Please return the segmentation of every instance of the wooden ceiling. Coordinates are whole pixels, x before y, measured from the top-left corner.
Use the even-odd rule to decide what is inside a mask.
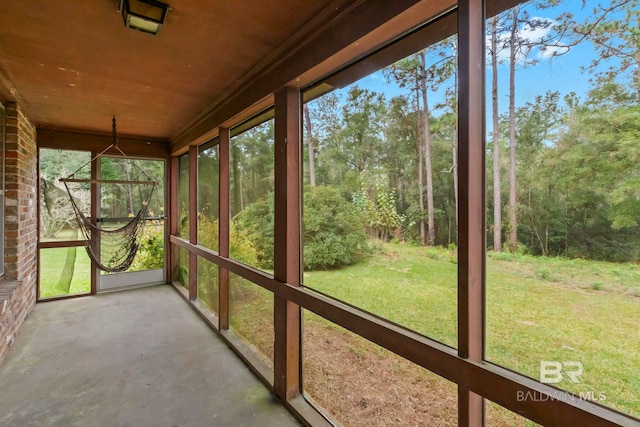
[[[110,136],[112,115],[117,117],[119,135],[152,142],[174,155],[185,151],[188,145],[201,143],[215,135],[218,126],[230,126],[269,104],[273,92],[284,85],[304,86],[335,71],[455,6],[455,0],[168,0],[171,8],[158,37],[126,28],[119,10],[120,0],[69,1],[65,0],[0,1],[0,100],[16,100],[39,130],[39,144],[55,144],[77,134],[99,134],[102,139]],[[492,0],[492,6],[512,3],[518,0]]]
[[[274,55],[292,38],[300,37],[306,27],[335,4],[336,0],[222,0],[167,0],[171,7],[165,24],[157,37],[125,28],[119,10],[119,0],[70,1],[64,0],[31,0],[27,1],[3,1],[0,7],[0,86],[4,86],[5,97],[20,102],[32,121],[39,127],[51,127],[94,132],[110,132],[111,116],[117,116],[119,133],[171,141],[188,126],[190,122],[219,98],[234,89],[254,69]]]

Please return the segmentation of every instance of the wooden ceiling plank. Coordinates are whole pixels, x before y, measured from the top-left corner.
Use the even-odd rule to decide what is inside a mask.
[[[172,141],[171,152],[176,154],[190,144],[205,142],[208,134],[215,128],[255,103],[271,95],[275,90],[361,38],[416,4],[419,0],[399,0],[392,2],[374,2],[358,1],[344,11],[338,13],[320,30],[302,41],[284,57],[275,59],[260,72],[257,77],[243,86],[238,88],[234,95],[230,97],[204,114],[187,129]]]

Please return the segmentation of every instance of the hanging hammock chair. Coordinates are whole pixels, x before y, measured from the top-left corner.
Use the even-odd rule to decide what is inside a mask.
[[[75,178],[77,173],[95,160],[99,159],[110,150],[115,149],[127,161],[127,156],[118,146],[118,141],[116,129],[116,120],[114,116],[112,128],[112,144],[68,176],[59,180],[63,183],[68,194],[80,230],[87,243],[86,250],[91,259],[100,270],[112,273],[126,271],[131,265],[139,248],[152,196],[158,181],[154,180],[142,169],[131,161],[132,166],[137,169],[146,180],[139,181],[129,180],[108,180]],[[113,229],[104,228],[98,224],[99,220],[94,222],[84,214],[73,194],[71,186],[77,183],[127,185],[135,185],[149,187],[147,195],[142,202],[139,210],[133,217],[127,218],[128,222],[124,225]]]

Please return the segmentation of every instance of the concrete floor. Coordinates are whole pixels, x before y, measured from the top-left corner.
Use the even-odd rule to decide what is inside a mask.
[[[287,410],[276,401],[264,386],[170,286],[158,286],[36,305],[24,325],[0,370],[0,426],[164,426],[168,427],[207,426],[292,426],[299,424]]]

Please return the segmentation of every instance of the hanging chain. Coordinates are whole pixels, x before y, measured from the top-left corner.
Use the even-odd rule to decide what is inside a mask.
[[[118,140],[116,124],[116,120],[115,116],[113,116],[112,123],[112,146],[114,147],[118,147]]]

